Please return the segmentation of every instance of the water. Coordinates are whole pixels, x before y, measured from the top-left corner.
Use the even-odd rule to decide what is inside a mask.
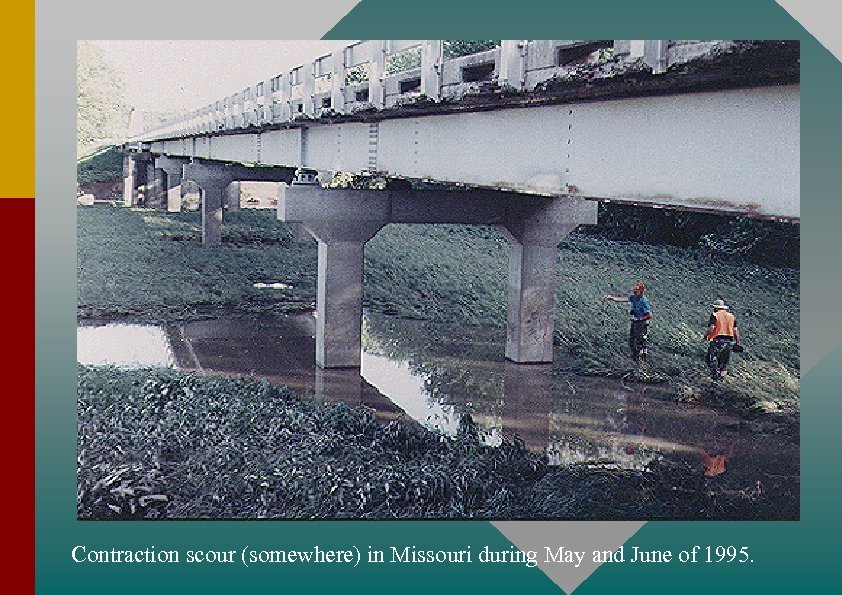
[[[759,482],[791,499],[798,499],[799,457],[798,437],[695,404],[675,402],[667,388],[639,386],[608,379],[578,377],[572,373],[570,357],[559,350],[552,365],[518,365],[503,360],[505,329],[475,327],[468,329],[369,315],[364,320],[361,370],[319,370],[314,364],[314,317],[308,315],[240,317],[161,327],[115,324],[78,328],[78,361],[89,364],[144,365],[172,366],[201,373],[262,376],[272,382],[303,390],[317,399],[371,407],[383,421],[399,418],[453,435],[463,414],[469,414],[483,432],[485,442],[494,445],[516,434],[530,450],[543,453],[551,464],[601,460],[629,469],[641,469],[651,461],[667,458],[687,461],[708,478],[725,478],[738,489],[751,488]]]

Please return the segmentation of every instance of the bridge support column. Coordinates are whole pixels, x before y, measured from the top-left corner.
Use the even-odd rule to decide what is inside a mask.
[[[123,200],[124,206],[130,207],[133,203],[134,197],[135,182],[137,174],[136,169],[136,162],[129,153],[123,155],[123,173],[124,177]]]
[[[282,185],[279,190],[278,218],[284,221],[301,223],[318,242],[317,310],[316,329],[316,364],[322,368],[360,367],[363,280],[364,246],[388,221],[390,206],[389,192],[354,190],[327,190],[317,186],[297,186],[287,187]]]
[[[317,312],[316,317],[316,364],[322,368],[338,368],[359,367],[361,362],[361,339],[364,249],[366,242],[374,236],[384,224],[372,222],[356,222],[349,220],[336,225],[316,224],[304,224],[318,242]]]
[[[124,155],[123,171],[124,175],[124,181],[123,200],[125,206],[138,206],[142,192],[141,188],[146,182],[147,172],[146,163],[149,158],[148,153],[131,152]]]
[[[170,212],[180,212],[182,203],[182,191],[183,165],[188,162],[184,159],[178,159],[170,157],[158,157],[155,161],[156,167],[161,169],[164,173],[164,178],[163,191],[166,208]]]
[[[228,187],[227,192],[227,206],[229,211],[239,211],[241,207],[241,183],[238,181],[232,181]]]
[[[155,166],[153,161],[148,169],[151,173],[151,177],[147,185],[148,189],[147,196],[147,206],[154,209],[163,210],[167,210],[166,174],[164,170]]]
[[[512,217],[501,229],[510,241],[508,286],[506,358],[517,363],[547,363],[553,361],[553,342],[557,256],[557,245],[580,224],[596,223],[596,203],[557,198]]]
[[[250,167],[234,164],[208,162],[197,160],[183,166],[183,178],[196,182],[201,189],[202,209],[202,242],[206,245],[220,245],[222,237],[223,206],[227,199],[227,187],[234,181],[265,181],[290,183],[295,173],[295,168],[267,167]]]
[[[319,187],[283,186],[279,190],[278,219],[288,222],[301,222],[319,243],[317,362],[320,367],[346,367],[359,365],[362,287],[363,245],[386,223],[454,223],[498,225],[511,241],[509,268],[509,295],[506,358],[521,363],[552,362],[556,246],[579,225],[596,223],[597,207],[595,202],[563,197],[557,198],[524,197],[516,194],[497,192],[420,191],[407,188],[386,191],[328,190]]]

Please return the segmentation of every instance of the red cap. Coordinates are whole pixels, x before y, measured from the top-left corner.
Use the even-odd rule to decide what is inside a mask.
[[[645,288],[643,283],[638,283],[633,286],[632,291],[644,291]]]

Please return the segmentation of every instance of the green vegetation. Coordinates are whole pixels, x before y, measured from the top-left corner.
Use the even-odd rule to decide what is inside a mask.
[[[799,409],[799,270],[759,265],[700,247],[687,248],[616,241],[575,233],[560,247],[555,339],[575,356],[579,374],[625,377],[648,382],[668,382],[678,398],[711,402],[742,411],[795,414]],[[316,244],[294,244],[286,227],[275,220],[273,211],[243,211],[226,214],[222,247],[201,246],[199,214],[96,207],[79,209],[79,317],[125,317],[143,321],[187,319],[230,312],[290,311],[312,306],[315,298]],[[366,246],[365,301],[367,308],[390,315],[463,325],[504,325],[506,304],[507,242],[492,228],[457,226],[392,226],[385,228]],[[747,352],[732,357],[731,377],[722,385],[709,382],[703,360],[706,344],[702,339],[711,301],[722,296],[737,316]],[[634,369],[626,353],[627,326],[626,305],[601,301],[604,293],[624,293],[635,281],[644,280],[655,313],[650,336],[650,363],[644,368]],[[291,290],[278,292],[255,289],[254,282],[278,281],[292,286]]]
[[[123,171],[123,156],[116,147],[110,147],[89,157],[80,160],[77,166],[77,181],[81,184],[86,184],[100,182],[110,182],[122,179]]]
[[[167,213],[158,211],[97,206],[78,209],[78,315],[82,318],[116,317],[142,321],[186,320],[227,312],[289,311],[311,306],[315,291],[316,255],[311,246],[292,243],[288,228],[274,220],[271,213],[264,211],[244,211],[227,214],[223,237],[226,244],[221,249],[201,245],[199,213]],[[256,282],[283,282],[293,287],[280,296],[252,287]]]
[[[532,454],[515,441],[494,448],[480,445],[476,427],[465,418],[456,437],[447,438],[398,420],[382,426],[370,411],[296,399],[289,391],[260,382],[188,375],[168,370],[125,370],[79,366],[77,507],[79,518],[557,518],[596,519],[797,518],[797,501],[786,510],[772,504],[764,493],[728,489],[721,481],[706,481],[700,472],[685,464],[654,463],[643,471],[621,471],[602,464],[548,467],[540,455]]]
[[[124,100],[123,91],[124,84],[117,72],[106,60],[101,50],[90,42],[81,40],[77,45],[77,146],[80,151],[124,133],[128,124],[129,109]]]

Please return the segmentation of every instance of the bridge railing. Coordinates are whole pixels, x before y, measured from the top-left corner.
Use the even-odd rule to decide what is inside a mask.
[[[710,42],[656,40],[648,41],[608,40],[597,41],[565,40],[502,41],[495,47],[457,57],[445,58],[445,42],[438,40],[369,40],[354,42],[336,51],[262,81],[156,128],[146,130],[137,138],[148,139],[207,134],[273,124],[280,124],[366,110],[390,108],[423,97],[434,101],[456,98],[472,93],[491,83],[517,91],[531,90],[538,84],[566,72],[571,64],[579,63],[599,49],[612,50],[614,56],[622,60],[643,59],[656,73],[665,71],[672,62],[684,60],[709,50]]]

